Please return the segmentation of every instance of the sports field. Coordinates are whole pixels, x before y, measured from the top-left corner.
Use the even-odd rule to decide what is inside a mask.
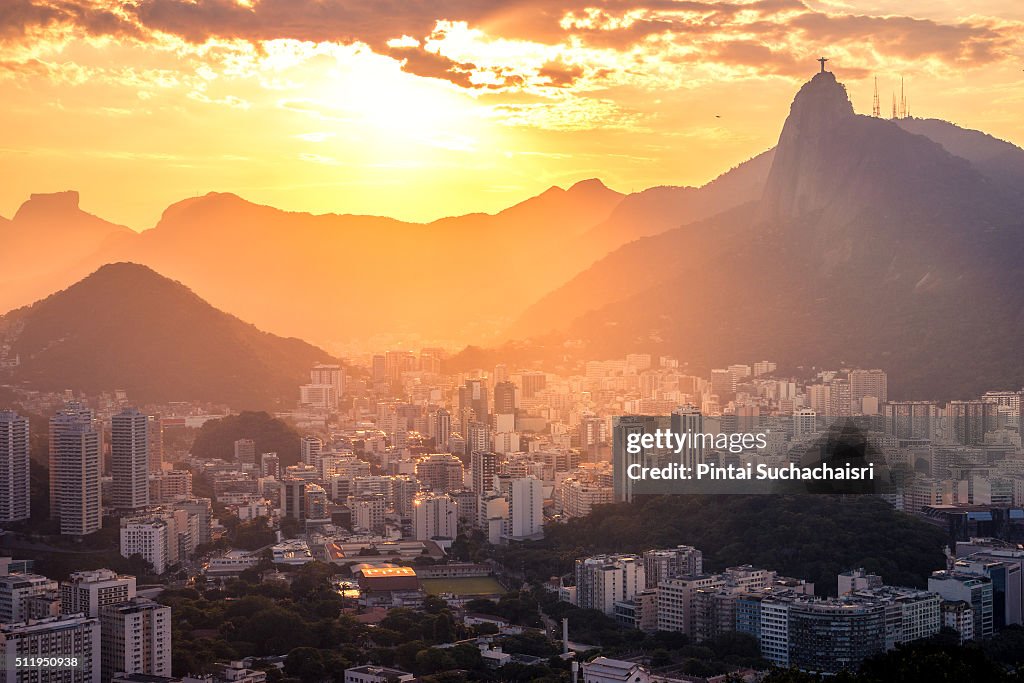
[[[497,580],[491,577],[463,577],[459,578],[444,578],[424,579],[420,582],[424,591],[431,595],[436,595],[444,593],[448,593],[458,596],[470,596],[479,595],[502,594],[506,592]]]

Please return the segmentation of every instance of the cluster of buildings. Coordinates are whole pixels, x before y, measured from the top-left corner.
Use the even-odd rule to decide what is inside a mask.
[[[62,681],[89,683],[105,682],[136,674],[167,677],[171,675],[171,608],[137,594],[136,578],[102,570],[76,572],[60,583],[33,573],[9,573],[0,575],[0,661],[5,669],[0,672],[3,681]],[[38,666],[17,666],[17,659],[29,657],[57,662]]]
[[[747,633],[759,640],[763,657],[775,665],[822,673],[856,670],[864,659],[902,644],[934,635],[945,625],[959,632],[962,641],[990,637],[998,629],[1022,624],[1021,576],[1024,551],[986,538],[960,544],[947,569],[935,571],[929,578],[927,590],[883,585],[882,578],[859,569],[838,575],[837,598],[816,597],[813,584],[747,565],[729,568],[719,573],[704,573],[701,551],[689,546],[651,550],[640,555],[624,554],[592,556],[576,560],[575,585],[560,587],[561,598],[582,608],[600,610],[626,626],[647,631],[679,631],[700,642],[733,631]]]
[[[863,572],[841,577],[838,598],[819,599],[808,583],[745,565],[706,575],[699,550],[687,547],[579,559],[574,586],[562,588],[565,600],[599,610],[634,628],[681,631],[699,640],[733,629],[754,634],[770,662],[824,672],[851,668],[865,656],[952,626],[964,640],[985,637],[1006,625],[1021,623],[1021,553],[1012,542],[1024,540],[1024,452],[1021,445],[1022,391],[991,391],[975,399],[944,402],[890,400],[887,374],[877,369],[828,370],[800,379],[784,376],[770,360],[697,372],[672,357],[641,354],[587,363],[574,375],[497,365],[488,371],[444,372],[444,351],[426,348],[420,352],[390,351],[339,365],[315,365],[294,411],[277,415],[300,427],[299,462],[286,465],[278,453],[260,451],[255,440],[242,437],[219,459],[165,453],[164,431],[220,416],[195,407],[195,416],[169,418],[127,407],[123,394],[91,405],[69,399],[53,414],[48,427],[51,513],[62,535],[81,537],[99,531],[105,514],[119,518],[121,554],[145,558],[157,575],[188,562],[223,529],[213,516],[214,502],[243,522],[265,517],[275,531],[289,524],[299,537],[277,540],[268,547],[275,564],[365,561],[364,594],[414,594],[412,583],[424,578],[394,565],[392,559],[441,558],[462,528],[478,528],[491,544],[542,538],[545,523],[589,515],[599,505],[631,500],[630,488],[612,468],[615,417],[670,414],[674,426],[704,433],[766,432],[771,436],[758,456],[781,463],[798,459],[837,419],[855,420],[900,487],[885,497],[895,506],[948,528],[955,551],[947,568],[931,577],[927,590],[886,586]],[[73,611],[36,594],[0,603],[5,643],[58,628],[73,628],[86,651],[97,641],[98,665],[115,674],[121,665],[107,662],[102,609]],[[0,525],[30,519],[30,421],[13,411],[0,411]],[[203,564],[208,576],[230,576],[257,565],[260,552],[231,550]],[[697,446],[680,455],[690,461],[724,463],[732,455]],[[193,496],[194,476],[211,490],[210,498]],[[59,589],[49,583],[39,595]]]
[[[821,371],[809,378],[787,377],[769,360],[697,372],[673,357],[636,353],[620,359],[586,362],[578,374],[563,375],[497,364],[492,370],[444,373],[444,350],[424,348],[421,352],[395,351],[351,360],[351,367],[362,366],[362,372],[346,376],[346,365],[337,370],[346,400],[325,408],[306,403],[295,419],[319,415],[355,429],[376,429],[381,441],[379,453],[407,452],[428,442],[436,452],[456,454],[468,466],[474,452],[493,453],[512,470],[527,471],[545,486],[545,510],[554,518],[587,515],[593,506],[629,498],[599,466],[612,460],[613,420],[622,415],[669,415],[684,406],[700,419],[700,427],[709,434],[762,431],[770,433],[768,447],[759,454],[783,464],[798,457],[837,420],[854,418],[896,474],[901,494],[890,497],[895,506],[916,512],[935,504],[983,505],[1024,508],[1024,458],[1020,440],[1021,391],[991,391],[973,400],[938,401],[891,401],[888,375],[884,370],[855,368]],[[695,461],[722,461],[720,452],[691,453]],[[314,368],[313,385],[323,380],[323,372]]]
[[[101,530],[104,514],[119,518],[121,551],[125,558],[140,554],[158,574],[192,556],[199,545],[211,542],[212,508],[210,499],[192,497],[192,472],[175,468],[163,459],[163,429],[160,417],[145,414],[134,408],[122,408],[103,420],[87,405],[70,399],[49,420],[50,513],[63,536],[83,537]],[[0,523],[25,522],[32,516],[30,493],[29,419],[12,411],[2,411],[0,417]]]

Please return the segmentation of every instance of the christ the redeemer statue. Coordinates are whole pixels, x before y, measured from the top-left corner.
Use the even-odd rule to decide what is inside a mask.
[[[816,60],[820,63],[820,71],[821,73],[825,73],[825,63],[830,60],[827,58],[821,57]]]

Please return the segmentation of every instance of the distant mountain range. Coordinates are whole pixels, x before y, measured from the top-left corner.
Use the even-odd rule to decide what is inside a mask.
[[[315,363],[331,360],[327,353],[300,340],[274,336],[212,307],[184,286],[138,264],[118,263],[104,266],[75,285],[28,306],[0,316],[0,351],[9,359],[20,358],[19,366],[0,370],[0,384],[12,384],[38,390],[58,391],[67,388],[92,394],[123,388],[135,402],[204,401],[227,404],[236,409],[269,409],[294,406],[300,384],[309,382],[309,370]]]
[[[581,181],[566,190],[556,187],[493,215],[472,214],[419,225],[373,216],[291,213],[249,202],[231,194],[213,193],[172,204],[155,227],[138,234],[80,211],[77,192],[33,196],[11,221],[0,222],[0,239],[18,245],[18,249],[0,255],[0,311],[24,305],[78,280],[105,263],[127,261],[146,264],[165,275],[185,282],[209,302],[275,333],[300,336],[323,344],[393,332],[464,341],[490,340],[535,301],[623,243],[712,215],[760,195],[771,155],[763,155],[702,188],[660,187],[624,197],[596,180]]]
[[[624,196],[593,180],[553,189],[493,215],[473,214],[418,225],[380,217],[289,213],[217,192],[173,204],[155,228],[139,234],[80,211],[76,192],[33,196],[10,221],[0,220],[0,261],[0,309],[27,304],[112,262],[135,261],[186,283],[205,299],[265,329],[327,343],[402,331],[490,346],[466,350],[452,365],[535,359],[602,358],[642,350],[679,356],[696,369],[767,357],[784,365],[882,367],[890,371],[892,395],[907,397],[967,396],[992,387],[1018,388],[1024,381],[1019,354],[1024,334],[1024,149],[940,120],[884,120],[855,114],[843,86],[826,71],[803,85],[794,100],[777,145],[700,188],[660,187]],[[265,401],[292,391],[321,351],[300,342],[272,337],[232,318],[213,327],[213,338],[175,313],[179,298],[116,291],[159,275],[122,265],[1,320],[48,320],[15,341],[24,354],[19,380],[48,388],[116,386],[162,396],[148,377],[129,376],[84,311],[127,309],[116,347],[134,357],[158,339],[151,330],[192,335],[183,348],[160,347],[181,367],[188,367],[189,352],[204,357],[236,346],[247,350],[242,361],[220,358],[235,382],[167,374],[167,394]],[[74,353],[109,355],[82,375],[70,374]],[[83,326],[82,336],[67,336],[54,310]],[[290,361],[277,354],[287,345],[298,350]],[[197,306],[224,316],[182,288]],[[76,306],[56,306],[73,294]]]
[[[996,387],[1020,388],[1024,380],[1020,351],[1024,333],[1024,150],[982,134],[936,120],[883,120],[855,114],[842,85],[828,72],[817,75],[798,92],[779,140],[761,198],[732,211],[620,247],[528,310],[513,329],[512,337],[534,336],[535,348],[548,354],[567,338],[583,357],[599,358],[642,349],[676,355],[698,368],[767,357],[791,365],[883,367],[890,371],[892,394],[907,397],[967,396]]]

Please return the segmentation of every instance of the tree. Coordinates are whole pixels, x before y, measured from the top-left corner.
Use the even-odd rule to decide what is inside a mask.
[[[284,668],[285,673],[305,681],[317,681],[324,678],[326,671],[321,654],[318,650],[310,647],[298,647],[288,653]]]
[[[276,452],[280,459],[281,468],[298,463],[300,456],[300,434],[289,425],[265,412],[243,411],[242,413],[208,421],[200,428],[191,450],[193,457],[200,459],[228,458],[233,457],[235,440],[250,438],[255,441],[257,459],[261,453]]]
[[[239,639],[253,643],[257,655],[271,655],[284,653],[298,647],[309,645],[311,639],[307,625],[299,615],[281,606],[275,607],[258,612],[252,618],[245,620],[239,631]]]
[[[430,614],[438,614],[443,610],[447,609],[448,605],[446,601],[438,596],[428,595],[423,602],[424,611]]]
[[[421,674],[429,674],[441,672],[455,668],[455,661],[452,656],[444,650],[433,648],[419,650],[415,657],[415,672]]]

